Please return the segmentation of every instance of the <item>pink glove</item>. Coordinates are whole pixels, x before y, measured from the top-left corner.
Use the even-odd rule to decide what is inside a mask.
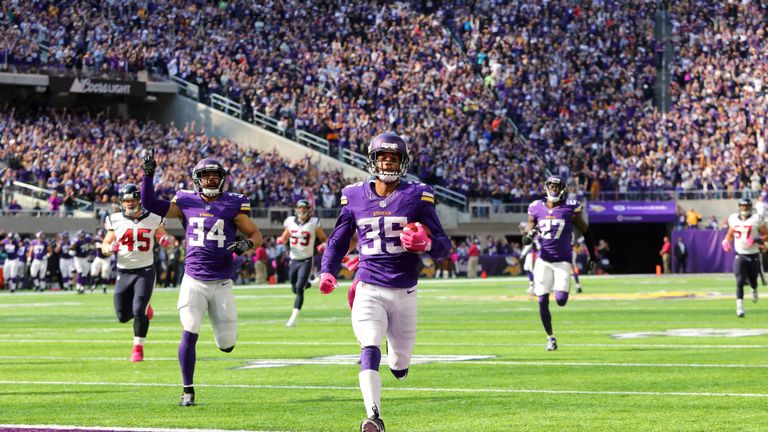
[[[320,278],[319,290],[324,294],[329,294],[335,289],[338,284],[336,278],[332,274],[328,273],[321,273]]]
[[[401,232],[400,237],[402,245],[408,252],[420,254],[431,250],[431,244],[432,242],[423,228],[420,223],[416,223],[417,231],[405,230]]]
[[[168,234],[161,236],[159,239],[159,243],[161,247],[166,248],[170,246],[171,244],[171,238]]]
[[[281,236],[276,239],[276,244],[280,245],[281,244],[285,243],[285,241],[283,237]]]
[[[354,279],[352,284],[348,292],[348,301],[350,309],[352,309],[354,301],[356,291],[356,287],[359,281],[356,279]]]
[[[360,258],[359,255],[352,258],[350,260],[349,256],[345,256],[342,260],[342,262],[347,269],[351,272],[355,271],[359,265]]]
[[[751,247],[754,243],[754,239],[751,237],[747,237],[745,241],[746,247],[747,248]]]
[[[722,246],[722,248],[726,253],[731,251],[731,243],[726,239],[724,239],[721,244]]]
[[[326,243],[322,243],[317,246],[316,250],[318,254],[322,255],[326,249]]]

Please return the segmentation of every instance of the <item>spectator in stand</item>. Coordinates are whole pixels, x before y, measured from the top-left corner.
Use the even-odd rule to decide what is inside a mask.
[[[53,213],[59,213],[61,208],[62,202],[63,202],[62,198],[58,196],[56,191],[53,191],[50,196],[48,202],[49,200],[49,211]]]
[[[700,223],[702,219],[702,214],[695,210],[692,206],[686,213],[686,220],[687,228],[692,229],[698,229]]]
[[[7,206],[6,210],[6,214],[14,216],[19,214],[22,210],[21,206],[16,199],[11,199],[11,203]]]

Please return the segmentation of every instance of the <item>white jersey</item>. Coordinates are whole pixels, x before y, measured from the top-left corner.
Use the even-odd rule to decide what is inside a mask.
[[[321,228],[321,223],[319,217],[310,217],[308,221],[302,225],[295,216],[289,216],[284,223],[284,227],[287,228],[290,234],[290,260],[302,260],[310,258],[314,256],[314,246],[317,228]]]
[[[751,214],[746,220],[742,220],[738,212],[730,215],[728,219],[728,224],[734,233],[734,248],[736,253],[741,254],[755,254],[759,253],[758,244],[753,240],[760,237],[759,229],[763,223],[759,215],[756,213]],[[751,245],[747,248],[747,238],[751,238],[753,241]]]
[[[150,266],[154,263],[153,247],[155,243],[156,230],[164,224],[164,217],[146,211],[136,219],[127,218],[121,213],[114,213],[105,219],[105,229],[115,231],[117,250],[117,269],[136,269]]]

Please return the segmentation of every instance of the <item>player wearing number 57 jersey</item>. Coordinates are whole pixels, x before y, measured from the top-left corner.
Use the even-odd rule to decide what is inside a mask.
[[[183,384],[180,406],[194,406],[194,391],[193,382],[196,360],[196,344],[203,318],[207,311],[214,331],[214,340],[221,351],[229,353],[234,349],[237,336],[237,312],[232,288],[234,275],[233,254],[240,255],[264,242],[261,233],[249,217],[250,203],[244,195],[223,192],[228,171],[215,159],[203,159],[191,170],[196,191],[178,191],[171,202],[155,198],[153,178],[156,165],[152,149],[148,149],[144,158],[143,165],[144,174],[141,195],[142,203],[149,211],[170,218],[180,218],[186,232],[186,248],[185,273],[181,284],[177,306],[183,328],[178,354]],[[248,239],[236,241],[236,230],[241,231]]]
[[[524,230],[523,243],[527,245],[538,239],[539,251],[533,270],[534,282],[534,293],[538,298],[540,317],[548,338],[546,350],[551,351],[557,350],[557,343],[553,332],[551,316],[549,308],[549,296],[554,290],[556,302],[560,306],[565,306],[568,300],[570,285],[570,277],[572,262],[572,248],[571,243],[574,225],[583,234],[590,258],[590,267],[594,267],[594,242],[591,232],[582,217],[582,206],[577,200],[563,200],[566,187],[564,180],[556,175],[547,179],[545,183],[546,199],[536,200],[528,206],[528,224]]]
[[[723,250],[730,253],[732,241],[736,254],[733,267],[737,283],[736,297],[737,309],[737,316],[742,318],[745,314],[743,305],[744,287],[748,282],[752,289],[752,302],[758,302],[757,279],[760,269],[760,247],[768,238],[768,230],[759,215],[752,210],[752,201],[746,197],[738,202],[739,212],[731,214],[728,219],[728,231],[722,243]]]
[[[126,184],[119,190],[119,200],[122,211],[108,216],[105,220],[105,228],[107,232],[101,243],[101,252],[106,258],[116,252],[118,273],[114,293],[114,308],[119,322],[124,323],[134,319],[134,345],[130,362],[143,362],[144,352],[144,344],[149,328],[149,322],[152,313],[149,305],[154,287],[155,279],[153,246],[155,239],[159,239],[161,245],[166,246],[169,238],[163,227],[164,219],[140,207],[139,190],[136,184]]]
[[[352,294],[352,323],[354,332],[362,348],[359,382],[368,417],[361,423],[361,432],[381,432],[385,428],[380,416],[381,382],[379,370],[383,337],[387,337],[387,359],[389,367],[397,379],[403,379],[407,376],[415,340],[417,320],[417,292],[419,254],[426,253],[439,260],[450,252],[451,245],[436,213],[432,187],[421,183],[400,180],[405,175],[410,159],[405,141],[395,133],[385,133],[375,137],[369,145],[368,168],[373,177],[366,181],[343,188],[341,202],[342,208],[322,259],[320,289],[325,294],[330,293],[336,285],[335,273],[339,270],[353,235],[357,235],[360,260],[356,278],[356,292]],[[431,236],[420,226],[414,231],[404,229],[410,222],[419,222],[431,231]]]
[[[288,241],[290,257],[289,278],[295,298],[293,311],[285,327],[294,327],[304,302],[304,291],[308,286],[308,282],[313,266],[314,249],[315,237],[322,243],[316,248],[318,252],[322,254],[326,245],[327,236],[321,226],[320,219],[311,215],[312,208],[308,200],[302,199],[296,202],[295,216],[289,216],[284,222],[285,229],[277,241],[278,245]]]

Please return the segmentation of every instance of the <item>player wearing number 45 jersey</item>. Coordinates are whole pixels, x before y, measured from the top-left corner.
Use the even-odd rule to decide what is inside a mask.
[[[341,202],[342,208],[322,259],[320,289],[323,294],[329,294],[336,286],[335,274],[339,270],[353,235],[357,233],[360,261],[350,297],[353,330],[362,348],[359,380],[367,415],[359,429],[364,432],[384,432],[384,423],[380,417],[381,381],[379,370],[383,337],[387,337],[387,359],[390,370],[397,379],[403,379],[407,376],[415,340],[417,319],[417,291],[419,254],[428,253],[438,259],[447,255],[451,247],[450,241],[443,229],[435,210],[433,189],[425,184],[400,180],[405,175],[410,159],[405,141],[395,133],[387,133],[376,136],[368,147],[368,168],[373,177],[367,181],[347,186],[342,192]],[[414,230],[403,230],[410,222],[418,222],[429,229],[431,237],[421,225]]]
[[[233,254],[242,255],[247,251],[262,244],[263,240],[261,233],[249,217],[250,201],[243,195],[224,192],[228,171],[215,159],[203,159],[191,170],[196,191],[179,190],[171,202],[155,198],[153,176],[157,165],[151,148],[144,157],[143,165],[144,173],[141,195],[143,205],[152,212],[170,218],[180,218],[186,231],[186,246],[185,273],[181,284],[177,306],[183,329],[178,355],[182,375],[183,389],[180,406],[191,406],[195,404],[193,382],[196,360],[196,344],[203,318],[207,312],[214,331],[214,339],[220,350],[228,353],[233,351],[237,337],[237,312],[232,288],[234,275]],[[238,241],[234,238],[238,229],[248,238]]]
[[[725,238],[722,242],[724,252],[730,252],[732,241],[734,246],[736,255],[734,261],[734,273],[737,281],[736,300],[738,317],[745,317],[743,302],[744,287],[748,282],[752,289],[752,300],[755,304],[759,299],[757,289],[757,278],[760,273],[760,245],[763,245],[768,238],[768,230],[759,215],[752,210],[752,200],[744,198],[738,202],[739,212],[731,214],[728,219],[729,228]]]
[[[134,184],[126,184],[119,190],[119,199],[122,212],[109,215],[105,221],[106,234],[101,244],[101,253],[107,257],[116,252],[118,273],[114,293],[114,307],[119,322],[124,323],[134,319],[134,345],[130,362],[143,362],[144,352],[144,344],[148,331],[152,313],[150,303],[155,281],[153,245],[156,239],[162,246],[167,247],[170,242],[169,237],[163,227],[164,222],[163,218],[140,207],[138,186]]]
[[[538,239],[539,248],[538,255],[533,268],[534,286],[534,293],[538,298],[540,317],[548,338],[546,349],[551,352],[557,349],[557,342],[553,332],[551,314],[549,308],[549,296],[554,290],[556,302],[560,306],[565,306],[568,300],[570,287],[570,276],[572,265],[572,249],[571,242],[574,225],[583,234],[589,255],[590,267],[595,265],[594,242],[591,232],[582,218],[582,206],[577,200],[563,200],[566,187],[564,180],[556,175],[547,179],[545,183],[546,199],[533,201],[528,207],[528,223],[524,230],[523,243],[527,245]]]

